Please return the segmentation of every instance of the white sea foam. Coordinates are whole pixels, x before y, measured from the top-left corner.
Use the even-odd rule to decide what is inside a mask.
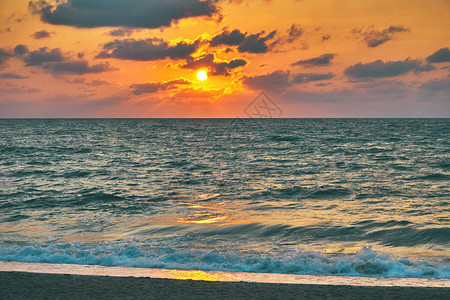
[[[61,274],[105,276],[134,277],[142,277],[193,280],[216,281],[241,282],[242,281],[264,283],[303,284],[336,285],[369,286],[392,287],[450,287],[450,279],[422,278],[390,278],[380,277],[336,276],[298,275],[292,274],[236,272],[212,271],[185,270],[121,267],[116,267],[93,265],[58,264],[40,263],[8,262],[0,261],[0,271],[6,271]]]
[[[125,243],[109,243],[97,244],[67,243],[63,244],[33,243],[19,244],[0,242],[0,260],[5,261],[33,262],[67,264],[77,264],[111,266],[121,266],[145,268],[163,268],[170,269],[193,270],[238,271],[244,272],[325,275],[371,276],[382,277],[415,277],[438,278],[450,278],[450,261],[443,259],[438,261],[426,260],[414,260],[402,258],[397,258],[385,253],[377,253],[369,248],[364,248],[353,254],[334,256],[329,256],[322,253],[303,250],[292,251],[281,254],[271,255],[267,253],[247,253],[228,251],[213,252],[202,250],[195,250],[160,247],[143,243],[130,246]]]

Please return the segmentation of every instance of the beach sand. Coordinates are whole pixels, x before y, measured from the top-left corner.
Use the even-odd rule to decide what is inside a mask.
[[[26,272],[0,272],[0,299],[332,299],[450,299],[450,288],[404,287],[376,287],[333,285],[272,284],[262,283],[202,281],[146,278],[73,275],[32,273]]]

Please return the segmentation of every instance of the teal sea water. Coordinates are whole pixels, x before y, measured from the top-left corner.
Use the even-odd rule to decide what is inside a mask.
[[[19,120],[0,119],[0,260],[164,268],[326,275],[355,275],[389,277],[427,277],[450,278],[450,119],[121,119],[85,119]]]

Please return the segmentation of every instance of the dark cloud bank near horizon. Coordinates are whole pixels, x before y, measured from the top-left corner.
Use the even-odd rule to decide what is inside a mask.
[[[394,77],[405,74],[411,71],[418,72],[416,73],[430,71],[435,68],[431,65],[427,64],[423,64],[422,60],[412,60],[408,58],[402,61],[389,61],[385,62],[381,60],[376,61],[368,63],[358,63],[354,65],[349,66],[344,70],[344,74],[349,77],[354,79],[377,78],[390,77]]]
[[[294,85],[299,84],[305,84],[310,82],[317,81],[327,80],[332,78],[336,75],[332,73],[302,73],[292,74],[288,71],[277,70],[271,73],[266,74],[262,75],[252,76],[245,76],[243,79],[243,83],[248,87],[255,90],[266,89],[271,91],[275,93],[281,93]]]
[[[145,93],[155,93],[161,90],[166,90],[175,88],[179,86],[180,85],[187,85],[191,84],[191,82],[182,78],[179,79],[162,82],[150,82],[142,84],[134,84],[130,85],[131,90],[132,88],[132,93],[136,95],[141,95]]]

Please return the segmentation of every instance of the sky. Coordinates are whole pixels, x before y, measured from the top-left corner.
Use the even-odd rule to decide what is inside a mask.
[[[0,0],[0,118],[243,118],[256,116],[313,118],[318,117],[450,117],[450,0],[364,0],[164,0]],[[198,71],[206,71],[208,79],[200,81],[197,77]]]

